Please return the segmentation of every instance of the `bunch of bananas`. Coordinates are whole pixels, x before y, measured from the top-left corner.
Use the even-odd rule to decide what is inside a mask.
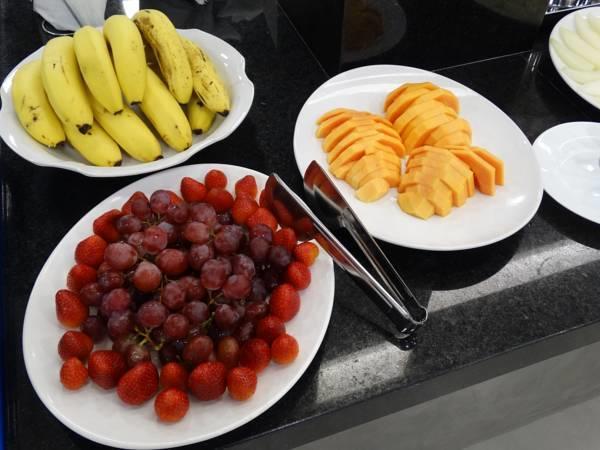
[[[41,60],[35,60],[22,65],[15,74],[12,85],[12,99],[20,123],[35,140],[53,149],[66,140],[90,163],[100,166],[114,166],[122,163],[121,148],[132,157],[143,162],[153,161],[161,157],[161,146],[156,136],[134,109],[140,109],[163,141],[177,151],[183,151],[192,144],[192,133],[205,133],[211,126],[217,113],[226,116],[230,109],[230,98],[224,84],[206,53],[194,43],[180,36],[167,16],[157,10],[140,10],[132,20],[122,15],[114,15],[107,19],[102,31],[87,25],[76,31],[73,37],[65,36],[52,39],[44,47]],[[146,60],[149,53],[157,62],[153,71],[151,62]]]

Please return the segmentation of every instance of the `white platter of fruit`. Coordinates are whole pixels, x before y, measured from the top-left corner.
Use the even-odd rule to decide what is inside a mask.
[[[90,211],[66,234],[45,263],[32,290],[23,325],[23,351],[26,368],[35,391],[49,410],[67,427],[93,441],[121,448],[168,448],[203,441],[239,427],[268,409],[296,383],[316,354],[327,328],[333,304],[334,278],[332,259],[312,242],[297,242],[292,228],[281,228],[258,194],[268,178],[261,173],[235,166],[213,164],[184,166],[146,177],[113,194]]]
[[[250,109],[254,94],[254,86],[245,73],[245,60],[237,50],[219,38],[197,29],[177,30],[163,12],[148,9],[139,11],[131,20],[122,14],[109,17],[101,29],[86,26],[76,30],[73,37],[67,36],[56,37],[20,62],[8,75],[1,85],[0,136],[13,151],[34,164],[71,170],[93,177],[128,176],[156,171],[182,163],[202,149],[227,137],[240,125]]]

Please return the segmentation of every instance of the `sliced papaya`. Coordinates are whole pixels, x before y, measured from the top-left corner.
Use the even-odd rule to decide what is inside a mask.
[[[425,197],[418,192],[405,192],[398,194],[397,201],[400,208],[405,212],[416,217],[423,219],[429,219],[434,213],[434,207]]]
[[[399,95],[394,101],[386,110],[386,117],[392,124],[415,100],[431,91],[427,90],[429,89],[420,88],[415,90],[406,91]]]
[[[469,124],[465,119],[461,118],[455,118],[454,120],[438,127],[431,133],[429,137],[426,141],[426,144],[430,145],[434,145],[434,143],[446,136],[452,134],[456,132],[464,132],[471,137],[472,133],[471,128]]]
[[[347,112],[361,112],[359,111],[347,108],[337,108],[327,112],[322,115],[317,119],[316,124],[319,125],[328,119],[339,114]]]
[[[376,122],[370,118],[364,119],[353,119],[343,123],[327,135],[322,145],[326,152],[331,149],[352,131],[362,132],[370,129],[374,129],[379,132],[394,137],[399,138],[398,134],[389,123],[381,122]]]
[[[471,150],[480,157],[495,168],[495,183],[498,185],[504,185],[504,164],[502,160],[490,152],[485,149],[478,147],[472,147]]]
[[[455,170],[450,170],[450,168],[440,169],[428,167],[420,167],[411,170],[408,174],[415,172],[420,172],[424,174],[429,174],[432,176],[436,176],[452,191],[453,205],[459,207],[465,203],[468,197],[467,180]]]
[[[336,178],[341,179],[345,179],[346,176],[349,171],[356,162],[355,161],[351,161],[347,163],[336,168],[335,169],[329,168],[330,171]]]
[[[361,187],[373,179],[378,177],[383,178],[387,181],[390,186],[395,186],[399,184],[400,180],[400,169],[396,168],[390,166],[370,173],[363,176],[358,182],[358,187]]]
[[[425,121],[434,117],[438,115],[445,114],[455,120],[456,113],[448,107],[444,106],[443,108],[430,109],[422,113],[411,121],[404,129],[402,133],[400,133],[402,139],[405,140],[416,127]],[[447,114],[446,111],[451,111],[451,114]]]
[[[409,134],[404,141],[405,148],[409,151],[422,145],[429,136],[431,132],[439,126],[454,119],[446,114],[441,114],[420,122]]]
[[[448,115],[457,116],[456,112],[442,103],[432,99],[431,101],[412,105],[400,116],[393,122],[393,126],[401,136],[403,132],[418,116],[431,109],[440,110],[441,112],[446,111]]]
[[[419,193],[430,201],[434,207],[435,214],[443,217],[449,214],[452,208],[452,194],[449,189],[443,190],[435,190],[429,186],[421,184],[407,185],[406,192],[417,192]]]
[[[457,158],[446,160],[441,159],[435,155],[419,154],[418,157],[411,157],[407,164],[407,170],[420,167],[429,167],[437,169],[444,169],[448,168],[457,172],[466,179],[467,185],[467,192],[469,196],[473,196],[475,192],[474,175],[472,171],[467,167]]]
[[[459,113],[459,101],[457,97],[450,91],[442,88],[438,88],[427,93],[419,97],[414,103],[423,103],[432,100],[436,100],[446,105],[451,108],[456,112]]]
[[[432,90],[439,87],[429,82],[420,82],[418,83],[405,83],[392,91],[387,96],[384,105],[384,110],[388,110],[387,109],[399,95],[408,90],[408,91],[417,89],[422,88]]]
[[[343,123],[351,119],[356,118],[361,118],[374,120],[372,116],[368,113],[357,111],[347,111],[333,116],[327,119],[321,123],[316,132],[317,138],[323,138],[327,136],[331,131],[339,126]]]
[[[459,150],[451,150],[453,154],[454,154],[468,165],[469,165],[475,176],[476,187],[483,193],[489,195],[495,195],[495,168],[475,153],[471,151]]]
[[[348,134],[334,146],[328,149],[324,149],[327,153],[333,152],[337,153],[358,141],[365,138],[378,136],[378,131],[372,128],[368,128],[364,131],[356,131],[356,129],[352,131]]]
[[[437,174],[433,174],[430,172],[425,172],[418,170],[413,170],[408,172],[407,172],[402,176],[398,185],[398,192],[404,192],[408,186],[416,184],[420,184],[429,186],[435,190],[441,190],[445,189],[449,190],[449,188],[445,185]]]
[[[373,178],[368,182],[364,184],[355,192],[355,196],[360,200],[364,202],[372,202],[376,201],[384,196],[389,190],[389,185],[387,181],[383,178]]]
[[[461,132],[456,132],[445,136],[433,144],[434,146],[447,148],[447,146],[464,146],[469,147],[471,144],[471,139],[469,135],[464,132],[460,131]]]

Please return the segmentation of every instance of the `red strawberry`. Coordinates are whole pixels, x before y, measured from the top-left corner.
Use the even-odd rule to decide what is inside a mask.
[[[177,388],[168,388],[159,393],[155,399],[154,408],[159,420],[166,422],[176,422],[183,418],[186,414],[189,408],[189,401],[188,396],[185,391]]]
[[[176,362],[170,362],[162,366],[160,374],[160,383],[161,387],[165,389],[173,387],[185,390],[187,384],[188,374],[185,368],[180,364]]]
[[[249,217],[258,209],[258,205],[255,200],[243,196],[241,197],[237,197],[232,207],[231,213],[233,218],[234,222],[239,225],[244,225]]]
[[[71,268],[67,276],[67,280],[66,284],[69,289],[75,292],[79,292],[82,287],[89,283],[95,282],[97,278],[97,274],[96,270],[92,267],[87,265],[78,263]]]
[[[61,358],[66,361],[70,358],[75,357],[84,360],[89,356],[94,344],[91,338],[86,334],[80,331],[66,331],[58,342],[58,352]]]
[[[98,235],[104,239],[108,242],[115,242],[120,239],[120,235],[116,227],[116,220],[124,214],[121,211],[116,209],[113,209],[103,214],[94,220],[93,225],[93,229],[94,233]]]
[[[111,350],[99,350],[91,353],[88,362],[88,370],[90,378],[99,386],[105,389],[110,389],[116,386],[119,380],[125,372],[127,368],[126,362],[121,353]]]
[[[260,192],[259,199],[259,206],[263,208],[267,208],[268,206],[267,195],[265,190],[263,190]]]
[[[204,183],[207,189],[217,188],[224,189],[227,185],[228,180],[225,174],[221,171],[217,169],[213,169],[208,172],[205,176]]]
[[[240,365],[251,368],[257,373],[259,373],[267,367],[271,358],[269,345],[265,340],[258,338],[252,338],[245,342],[240,351]]]
[[[235,191],[236,197],[243,196],[245,195],[255,200],[258,190],[255,178],[251,175],[247,175],[240,179],[235,183]]]
[[[292,319],[297,313],[300,307],[300,298],[295,288],[291,284],[285,283],[278,286],[273,290],[269,301],[271,314],[279,317],[282,321],[286,322]]]
[[[297,243],[297,239],[296,234],[292,228],[282,228],[276,231],[273,238],[273,245],[279,245],[284,247],[291,253],[296,245]]]
[[[170,198],[170,203],[173,204],[179,204],[183,203],[184,200],[174,192],[169,190],[165,191],[167,192]]]
[[[139,363],[125,373],[119,380],[117,387],[117,393],[120,399],[125,403],[131,405],[139,405],[149,400],[154,396],[158,389],[159,378],[157,369],[152,362],[147,361]]]
[[[208,192],[205,198],[205,201],[213,206],[217,213],[222,213],[228,211],[232,206],[234,202],[233,196],[227,190],[219,188],[211,188]]]
[[[297,261],[292,261],[288,266],[285,273],[285,280],[299,290],[307,288],[310,284],[311,280],[311,274],[310,270],[304,263]]]
[[[88,308],[77,294],[66,289],[58,290],[55,296],[55,306],[57,319],[63,326],[70,327],[78,327],[85,321],[88,316]]]
[[[259,207],[253,214],[249,216],[246,222],[246,227],[251,228],[258,224],[263,224],[269,227],[275,233],[278,224],[276,219],[273,215],[267,208]]]
[[[71,357],[64,362],[60,370],[60,380],[64,387],[70,390],[77,390],[87,383],[88,371],[80,360],[75,357]]]
[[[230,395],[234,400],[242,401],[246,400],[252,396],[255,392],[257,384],[257,376],[255,371],[247,367],[236,367],[229,371],[227,378],[227,387]]]
[[[133,214],[132,207],[133,202],[138,199],[143,199],[147,204],[149,201],[147,197],[143,192],[137,191],[126,201],[126,203],[122,206],[121,210],[123,214],[124,215]]]
[[[271,354],[273,361],[279,364],[289,364],[295,360],[299,352],[299,347],[296,339],[292,336],[288,334],[282,334],[275,339],[271,345]]]
[[[272,211],[273,211],[275,216],[280,224],[285,227],[290,227],[293,223],[294,220],[292,215],[288,208],[279,200],[273,200],[271,207]]]
[[[198,202],[202,202],[206,195],[207,190],[204,184],[189,177],[184,177],[181,181],[180,186],[180,190],[185,201],[189,203]]]
[[[299,261],[303,263],[308,267],[312,265],[318,256],[319,254],[319,248],[314,243],[310,242],[304,242],[299,244],[294,248],[293,253],[294,258]]]
[[[275,316],[269,315],[259,320],[256,326],[256,337],[260,338],[264,340],[270,344],[274,339],[280,335],[286,332],[285,325],[282,320]]]
[[[208,361],[210,362],[199,363],[191,373],[188,379],[188,389],[200,400],[213,400],[219,397],[225,392],[226,386],[226,368],[223,363],[216,361]]]
[[[75,258],[76,262],[96,268],[103,262],[104,252],[107,246],[107,242],[101,237],[96,235],[92,235],[78,243],[75,252]]]

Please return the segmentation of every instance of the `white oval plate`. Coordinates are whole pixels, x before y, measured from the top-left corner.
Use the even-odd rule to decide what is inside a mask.
[[[9,147],[23,158],[39,166],[56,167],[73,171],[92,177],[115,177],[135,175],[157,171],[183,163],[202,149],[229,136],[243,121],[251,107],[254,95],[254,86],[245,73],[245,59],[234,47],[219,38],[197,29],[178,30],[180,34],[202,46],[214,62],[218,72],[224,80],[231,96],[231,109],[227,117],[217,116],[213,125],[207,134],[194,135],[191,147],[184,151],[178,153],[161,141],[163,158],[154,162],[143,163],[130,157],[123,151],[122,165],[115,167],[98,167],[90,164],[75,150],[69,144],[64,144],[62,148],[50,149],[31,138],[20,125],[15,112],[10,89],[15,72],[22,64],[41,57],[43,47],[28,56],[15,67],[4,80],[0,89],[2,104],[0,111],[0,136]]]
[[[592,16],[596,17],[600,15],[600,7],[591,7],[575,11],[565,16],[558,21],[553,28],[549,37],[548,44],[551,60],[558,73],[567,85],[578,95],[592,105],[600,109],[600,96],[598,97],[593,96],[586,93],[581,90],[581,85],[572,79],[564,72],[564,68],[567,67],[555,50],[550,44],[550,39],[553,38],[562,41],[559,34],[559,30],[563,26],[575,32],[575,14],[582,15],[585,17]]]
[[[576,214],[589,220],[600,224],[600,124],[592,122],[572,122],[556,126],[542,133],[534,142],[533,147],[541,169],[543,183],[545,191],[560,204]]]
[[[353,188],[345,182],[332,177],[337,187],[373,236],[390,243],[417,249],[445,251],[467,249],[487,245],[510,236],[528,223],[537,210],[543,193],[539,169],[527,138],[514,122],[494,104],[466,86],[435,73],[411,67],[390,65],[375,65],[351,70],[335,76],[322,85],[309,97],[299,114],[294,131],[294,149],[297,164],[302,174],[313,159],[327,169],[326,155],[321,147],[321,140],[315,137],[316,121],[320,115],[332,109],[342,107],[364,110],[383,115],[383,100],[391,90],[406,82],[429,81],[452,91],[460,99],[461,115],[469,121],[473,130],[473,144],[486,148],[504,160],[506,171],[506,184],[496,189],[496,195],[492,197],[477,193],[463,207],[455,208],[445,217],[434,216],[425,221],[404,213],[396,204],[396,193],[393,189],[384,197],[375,203],[364,203],[355,198]]]
[[[23,354],[28,375],[36,392],[46,407],[67,427],[87,438],[100,443],[120,448],[142,449],[175,447],[202,441],[218,436],[239,427],[261,414],[281,398],[298,380],[313,359],[322,341],[330,319],[334,293],[334,274],[332,259],[322,250],[311,270],[313,283],[301,293],[301,309],[297,316],[286,324],[286,328],[299,341],[300,351],[298,358],[288,366],[279,366],[272,362],[259,376],[257,391],[247,402],[235,402],[226,393],[221,399],[210,402],[201,402],[191,398],[190,408],[184,419],[177,423],[168,425],[158,422],[153,409],[153,399],[140,407],[128,407],[120,401],[114,390],[104,391],[90,382],[79,391],[74,392],[64,389],[58,380],[61,363],[56,350],[58,341],[65,330],[56,320],[54,308],[54,293],[65,286],[66,273],[74,263],[73,253],[77,243],[92,233],[92,223],[95,217],[112,208],[119,208],[137,190],[150,193],[159,188],[178,190],[180,180],[184,175],[202,179],[207,171],[214,168],[222,170],[228,177],[231,191],[236,180],[248,174],[255,175],[258,185],[263,187],[267,176],[251,170],[234,166],[214,164],[205,164],[180,167],[141,179],[120,190],[93,208],[67,233],[52,253],[39,274],[30,296],[23,327]]]

